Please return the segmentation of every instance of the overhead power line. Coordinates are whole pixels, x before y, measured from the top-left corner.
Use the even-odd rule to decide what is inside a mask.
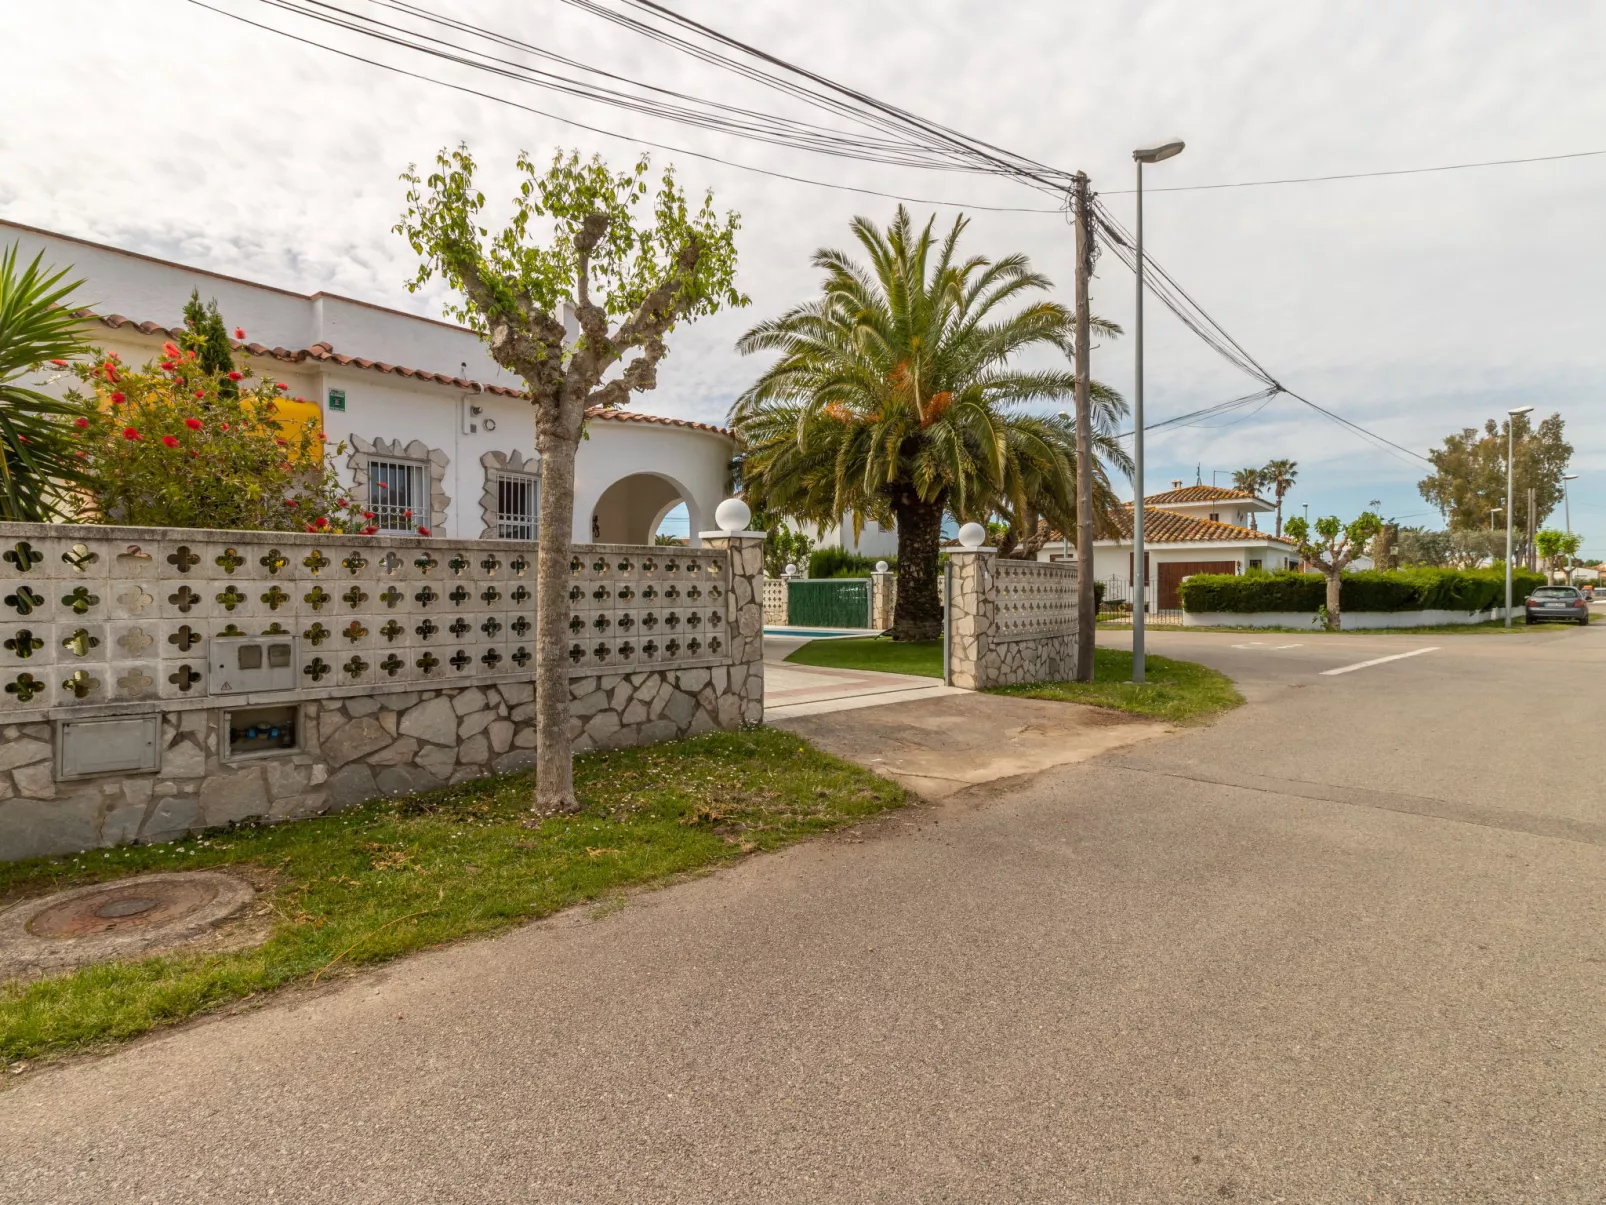
[[[1416,175],[1587,158],[1606,155],[1606,149],[1548,155],[1412,168],[1208,184],[1155,187],[1146,187],[1145,192],[1180,192],[1216,190]],[[1135,189],[1103,190],[1103,195],[1124,195],[1135,193]]]

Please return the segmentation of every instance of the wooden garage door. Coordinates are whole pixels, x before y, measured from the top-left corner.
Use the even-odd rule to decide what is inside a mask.
[[[1236,570],[1236,561],[1175,562],[1170,563],[1162,562],[1157,566],[1158,582],[1156,605],[1159,610],[1180,610],[1181,606],[1179,587],[1184,578],[1194,574],[1234,574]]]

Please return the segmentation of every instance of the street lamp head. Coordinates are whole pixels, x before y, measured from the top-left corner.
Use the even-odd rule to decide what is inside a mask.
[[[1508,410],[1508,415],[1515,417],[1529,413],[1535,409],[1532,405],[1515,408]]]
[[[1577,479],[1578,475],[1576,474],[1563,474],[1562,479],[1566,481]]]
[[[1181,153],[1185,145],[1184,141],[1180,139],[1173,139],[1149,148],[1140,148],[1133,151],[1133,157],[1137,162],[1152,164],[1171,158]]]

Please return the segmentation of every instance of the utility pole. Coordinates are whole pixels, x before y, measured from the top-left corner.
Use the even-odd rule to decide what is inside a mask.
[[[1514,442],[1516,419],[1534,410],[1533,405],[1508,410],[1508,446],[1506,496],[1505,500],[1506,528],[1504,578],[1505,582],[1505,626],[1509,629],[1512,625],[1511,611],[1513,603],[1513,566],[1514,484]]]
[[[1093,256],[1093,243],[1090,227],[1090,200],[1088,176],[1080,172],[1074,177],[1074,211],[1076,238],[1074,353],[1075,357],[1076,491],[1076,555],[1078,575],[1078,629],[1075,673],[1077,682],[1094,682],[1094,654],[1096,630],[1096,604],[1094,564],[1093,501],[1094,466],[1091,436],[1090,363],[1090,324],[1089,295]]]

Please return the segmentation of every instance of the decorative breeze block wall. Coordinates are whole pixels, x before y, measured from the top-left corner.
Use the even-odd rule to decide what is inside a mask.
[[[1069,680],[1075,677],[1077,614],[1077,566],[1073,563],[1051,563],[997,558],[993,549],[951,549],[952,594],[949,628],[952,685],[977,690],[1022,683]]]
[[[290,819],[384,794],[406,793],[533,764],[534,543],[0,523],[0,859],[66,852],[125,841],[171,839],[185,831],[252,816]],[[570,678],[578,748],[617,747],[762,721],[761,545],[756,538],[718,534],[695,550],[579,545],[572,553]],[[63,721],[161,716],[159,768],[79,777],[58,770]],[[282,637],[294,650],[286,689],[222,693],[214,654],[227,657],[240,637]],[[224,714],[264,706],[286,708],[296,748],[231,757]]]

